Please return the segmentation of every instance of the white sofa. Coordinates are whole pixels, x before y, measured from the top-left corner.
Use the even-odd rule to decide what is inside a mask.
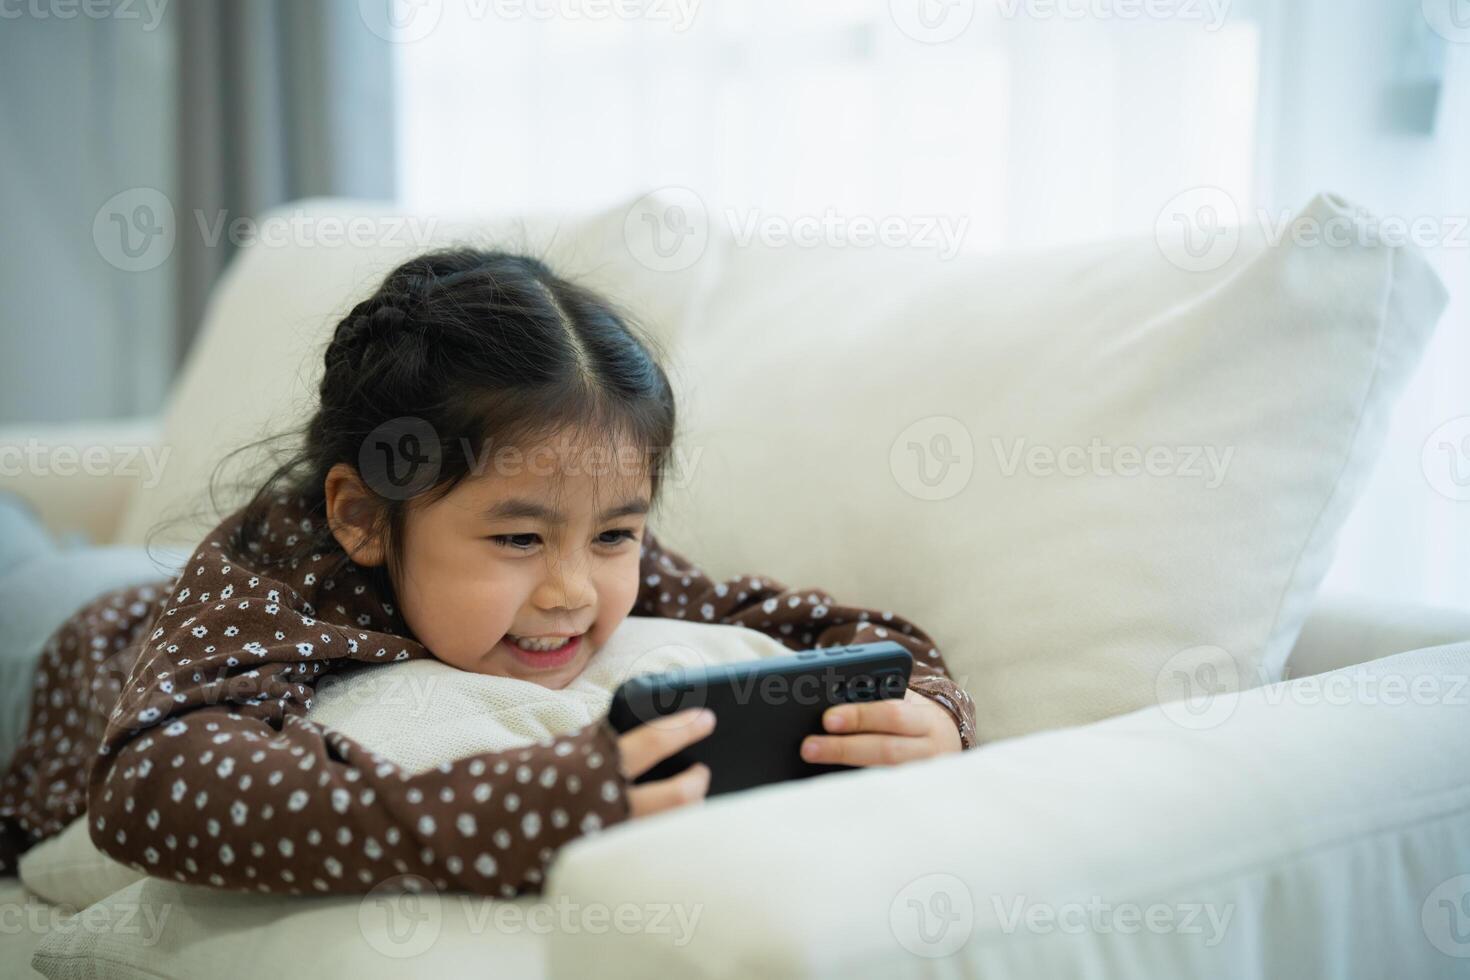
[[[965,256],[951,263],[879,249],[859,255],[731,244],[712,218],[703,251],[686,263],[653,261],[637,247],[638,215],[658,198],[599,214],[528,218],[553,260],[637,309],[670,358],[691,443],[709,454],[655,523],[670,542],[720,575],[754,569],[902,612],[933,631],[958,678],[977,697],[986,744],[973,752],[891,769],[870,769],[740,794],[577,840],[557,858],[542,902],[431,895],[390,912],[370,901],[229,895],[146,879],[96,904],[97,929],[23,928],[4,965],[54,976],[303,975],[857,977],[1470,977],[1470,610],[1431,610],[1316,593],[1338,528],[1372,465],[1385,416],[1435,321],[1443,291],[1409,254],[1368,247],[1280,255],[1246,235],[1229,261],[1204,273],[1171,265],[1157,242],[1124,241],[1015,257]],[[196,499],[216,458],[240,442],[277,429],[307,405],[324,331],[409,245],[397,240],[356,247],[254,246],[231,265],[165,413],[159,419],[4,430],[0,442],[169,449],[163,480],[41,472],[0,480],[30,498],[57,531],[83,530],[99,543],[140,544],[159,518]],[[1053,448],[1100,432],[1122,443],[1230,447],[1239,462],[1220,486],[1088,472],[1069,482],[1039,464],[982,473],[984,451],[971,451],[970,488],[916,481],[901,465],[905,439],[1023,433]],[[438,226],[436,237],[498,240],[527,222],[478,216]],[[318,221],[389,213],[349,201],[313,200],[281,211]],[[1173,671],[1205,666],[1220,687],[1165,696]],[[146,939],[112,927],[143,908],[168,912]],[[187,546],[207,524],[185,522],[159,540]],[[1324,196],[1304,214],[1346,214],[1344,203]],[[27,901],[13,879],[5,907]]]

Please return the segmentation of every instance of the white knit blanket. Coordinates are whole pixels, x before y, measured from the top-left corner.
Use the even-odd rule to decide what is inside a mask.
[[[628,617],[579,676],[562,689],[552,690],[530,681],[467,672],[433,659],[410,660],[383,665],[369,665],[319,680],[307,717],[345,734],[410,772],[422,772],[444,762],[488,751],[518,747],[577,730],[605,715],[616,687],[629,677],[679,666],[691,667],[787,654],[792,651],[773,638],[744,627],[648,617]]]

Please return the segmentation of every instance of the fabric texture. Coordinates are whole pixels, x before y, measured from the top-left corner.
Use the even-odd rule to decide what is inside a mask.
[[[393,874],[413,874],[441,888],[504,896],[539,890],[546,864],[565,842],[628,818],[627,785],[617,761],[617,734],[606,719],[520,749],[482,753],[412,774],[361,743],[308,718],[316,683],[351,664],[387,664],[431,657],[365,571],[339,553],[267,573],[262,554],[243,558],[230,550],[238,511],[209,533],[176,579],[106,594],[82,610],[49,640],[36,683],[26,740],[0,785],[5,871],[13,870],[17,853],[61,831],[85,811],[93,842],[108,856],[148,874],[228,889],[297,894],[363,892]],[[915,657],[910,687],[949,711],[966,749],[974,746],[973,701],[951,680],[927,633],[895,614],[843,605],[818,590],[797,590],[752,574],[717,583],[644,531],[635,615],[748,626],[793,649],[892,638]],[[264,522],[268,547],[324,518],[281,496]]]

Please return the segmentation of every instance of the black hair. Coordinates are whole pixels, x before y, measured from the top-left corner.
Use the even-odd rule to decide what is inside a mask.
[[[254,490],[230,546],[235,554],[269,564],[298,564],[312,553],[344,563],[349,558],[327,525],[324,486],[328,472],[338,463],[349,463],[374,493],[373,530],[385,544],[385,563],[369,570],[386,598],[401,579],[406,510],[413,504],[440,499],[484,464],[487,454],[510,447],[525,448],[558,432],[576,431],[605,446],[636,447],[639,471],[651,479],[650,507],[656,502],[675,433],[675,396],[650,339],[623,311],[599,294],[554,273],[544,260],[528,255],[463,245],[423,253],[397,266],[337,324],[323,355],[324,368],[316,411],[296,435],[299,447]],[[290,495],[302,499],[311,524],[291,546],[261,541],[268,509]]]

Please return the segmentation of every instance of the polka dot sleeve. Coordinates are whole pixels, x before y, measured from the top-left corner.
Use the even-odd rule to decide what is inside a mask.
[[[651,531],[645,531],[640,566],[641,583],[633,614],[739,625],[767,634],[793,650],[891,640],[905,647],[914,656],[909,688],[934,700],[950,714],[960,735],[962,750],[976,745],[974,703],[970,695],[952,679],[934,641],[916,625],[893,613],[839,604],[820,589],[791,589],[768,577],[745,575],[717,583],[685,558],[662,545]]]
[[[150,626],[170,585],[167,579],[113,590],[87,603],[47,638],[36,666],[26,717],[26,731],[0,781],[0,874],[17,874],[19,855],[44,839],[59,833],[84,812],[86,801],[86,776],[123,682],[128,676],[142,635]]]
[[[296,586],[241,567],[212,542],[195,554],[167,597],[111,712],[85,791],[91,836],[102,851],[151,875],[228,889],[307,894],[361,892],[396,874],[419,875],[441,888],[503,897],[540,889],[546,867],[561,844],[629,816],[625,780],[619,773],[616,734],[606,720],[523,749],[481,754],[414,775],[307,717],[315,683],[352,662],[380,663],[430,655],[424,647],[389,629],[395,611],[350,574],[297,573]],[[333,614],[332,622],[320,617],[318,602]]]

